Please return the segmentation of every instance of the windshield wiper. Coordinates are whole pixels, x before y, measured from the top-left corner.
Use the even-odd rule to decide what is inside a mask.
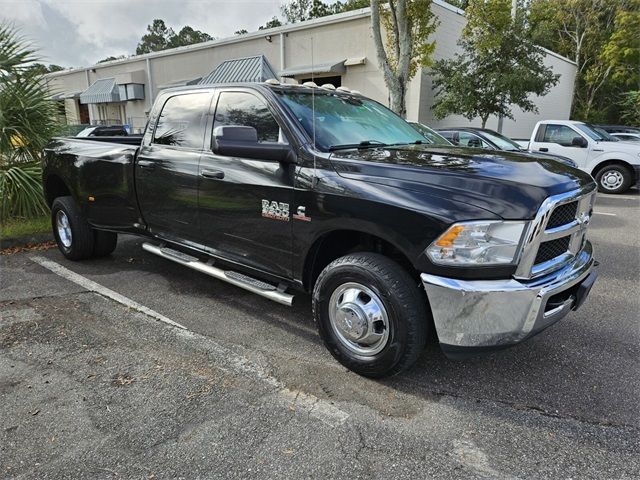
[[[387,146],[393,146],[412,145],[431,144],[435,142],[426,141],[422,140],[415,140],[417,141],[409,142],[404,142],[394,143]]]
[[[384,143],[376,140],[364,140],[359,143],[355,144],[345,144],[333,145],[328,148],[329,152],[330,151],[345,149],[362,148],[373,147],[388,146]]]

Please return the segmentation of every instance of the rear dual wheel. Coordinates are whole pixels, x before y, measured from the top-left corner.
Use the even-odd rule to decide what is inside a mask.
[[[59,249],[64,256],[71,260],[80,260],[108,255],[113,252],[117,244],[117,233],[93,229],[82,215],[72,196],[57,197],[52,204],[51,213],[53,233]]]
[[[316,282],[313,293],[313,314],[323,341],[333,356],[342,364],[356,373],[369,377],[377,378],[396,374],[410,367],[417,359],[425,345],[428,327],[426,300],[416,281],[397,263],[380,254],[364,252],[346,255],[332,262],[321,273]]]

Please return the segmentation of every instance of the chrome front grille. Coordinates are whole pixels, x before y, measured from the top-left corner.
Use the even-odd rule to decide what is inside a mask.
[[[544,201],[535,218],[531,223],[527,232],[515,276],[517,278],[528,279],[540,276],[560,268],[572,260],[583,247],[587,228],[592,214],[596,190],[595,185],[591,185],[587,188],[549,197]]]

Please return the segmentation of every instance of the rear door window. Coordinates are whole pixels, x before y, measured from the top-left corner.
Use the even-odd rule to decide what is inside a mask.
[[[211,93],[203,92],[178,95],[169,98],[164,105],[156,126],[152,143],[162,145],[196,149],[203,149],[206,126],[206,115],[210,105]]]

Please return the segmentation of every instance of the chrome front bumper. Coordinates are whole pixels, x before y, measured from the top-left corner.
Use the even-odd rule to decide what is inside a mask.
[[[559,270],[534,280],[524,281],[512,279],[504,280],[471,281],[459,280],[422,273],[421,278],[427,293],[440,343],[444,351],[450,356],[464,356],[468,352],[506,347],[520,342],[553,324],[581,305],[587,295],[597,275],[597,262],[593,260],[591,244],[587,241],[573,261]]]

